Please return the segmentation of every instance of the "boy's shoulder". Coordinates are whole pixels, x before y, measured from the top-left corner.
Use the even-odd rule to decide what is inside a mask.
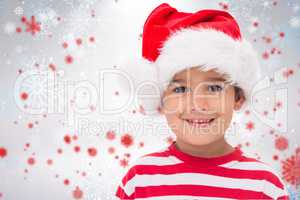
[[[241,159],[237,161],[231,161],[233,162],[223,164],[222,167],[239,170],[246,170],[254,174],[258,177],[262,177],[260,178],[265,181],[270,182],[282,188],[284,186],[283,181],[278,171],[276,171],[274,167],[270,164],[264,161],[262,161],[247,155],[243,152]]]
[[[223,166],[229,165],[228,166],[228,167],[233,166],[233,167],[237,167],[241,169],[256,170],[260,170],[267,171],[271,172],[276,173],[272,166],[268,163],[264,161],[258,159],[250,156],[246,154],[242,151],[242,153],[241,158],[237,161],[233,161],[232,163],[228,163]]]
[[[250,156],[246,154],[242,151],[242,154],[240,159],[238,160],[232,161],[228,163],[221,165],[223,167],[237,169],[243,170],[260,171],[265,171],[271,173],[277,174],[277,173],[272,166],[268,163],[255,158]]]
[[[279,172],[275,170],[275,168],[268,163],[257,159],[246,155],[243,152],[241,159],[238,161],[233,161],[233,162],[222,165],[222,167],[231,169],[235,170],[235,173],[242,172],[240,173],[246,172],[247,176],[247,177],[251,177],[254,179],[258,179],[262,181],[263,189],[262,189],[264,193],[275,198],[276,197],[285,197],[281,199],[286,199],[288,192],[287,193],[287,188]]]

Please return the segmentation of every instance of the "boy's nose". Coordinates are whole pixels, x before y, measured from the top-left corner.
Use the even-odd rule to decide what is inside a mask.
[[[197,109],[193,107],[191,110],[191,112],[196,112],[200,110],[201,111],[208,111],[204,108],[197,108]]]
[[[209,110],[209,106],[207,100],[205,99],[203,99],[199,101],[200,100],[196,101],[194,100],[196,99],[192,100],[191,105],[191,112],[201,111],[203,112],[207,112]]]

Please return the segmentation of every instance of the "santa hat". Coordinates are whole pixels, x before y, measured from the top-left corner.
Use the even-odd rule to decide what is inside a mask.
[[[152,113],[160,107],[160,96],[167,85],[175,73],[190,67],[201,66],[201,70],[207,71],[213,69],[222,74],[227,74],[230,82],[242,88],[246,97],[246,104],[250,99],[251,90],[260,77],[260,68],[258,58],[252,46],[249,42],[242,38],[238,24],[234,18],[227,12],[219,10],[201,10],[194,13],[181,12],[167,4],[163,3],[157,7],[151,12],[146,21],[143,28],[142,47],[142,59],[138,61],[134,60],[134,66],[126,66],[134,80],[134,84],[149,83],[154,83],[139,91],[147,91],[146,93],[154,94],[154,98],[147,98],[144,93],[144,99],[140,98],[139,104]]]

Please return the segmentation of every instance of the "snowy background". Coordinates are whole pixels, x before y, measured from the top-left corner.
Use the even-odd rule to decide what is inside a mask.
[[[117,82],[118,75],[114,72],[123,67],[126,60],[141,56],[141,36],[143,23],[150,11],[161,3],[166,2],[182,11],[191,12],[207,8],[227,10],[237,18],[243,34],[257,49],[261,60],[264,78],[257,85],[258,91],[252,106],[236,115],[226,136],[233,145],[239,145],[245,153],[270,164],[280,174],[287,185],[292,199],[300,199],[300,127],[299,123],[300,105],[300,46],[300,1],[266,0],[225,1],[175,0],[164,1],[154,0],[29,0],[0,0],[0,154],[0,200],[37,199],[99,199],[103,200],[114,199],[113,195],[120,180],[134,159],[144,154],[163,148],[175,139],[162,116],[150,116],[141,107],[130,104],[126,105],[129,96]]]

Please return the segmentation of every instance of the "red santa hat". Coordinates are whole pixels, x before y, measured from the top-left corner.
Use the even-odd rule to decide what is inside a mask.
[[[159,97],[175,73],[190,67],[201,66],[201,70],[207,71],[213,69],[222,74],[227,74],[230,82],[235,84],[244,90],[246,98],[246,104],[250,99],[251,90],[260,77],[260,68],[258,58],[255,51],[250,43],[242,38],[239,26],[234,17],[227,12],[220,10],[201,10],[194,13],[181,12],[167,4],[163,3],[157,7],[151,12],[146,21],[143,28],[142,47],[142,62],[134,64],[136,69],[129,73],[134,76],[139,83],[146,81],[158,84],[159,90]],[[153,111],[160,107],[160,100],[153,98],[147,98],[145,97],[140,104],[149,110]]]

